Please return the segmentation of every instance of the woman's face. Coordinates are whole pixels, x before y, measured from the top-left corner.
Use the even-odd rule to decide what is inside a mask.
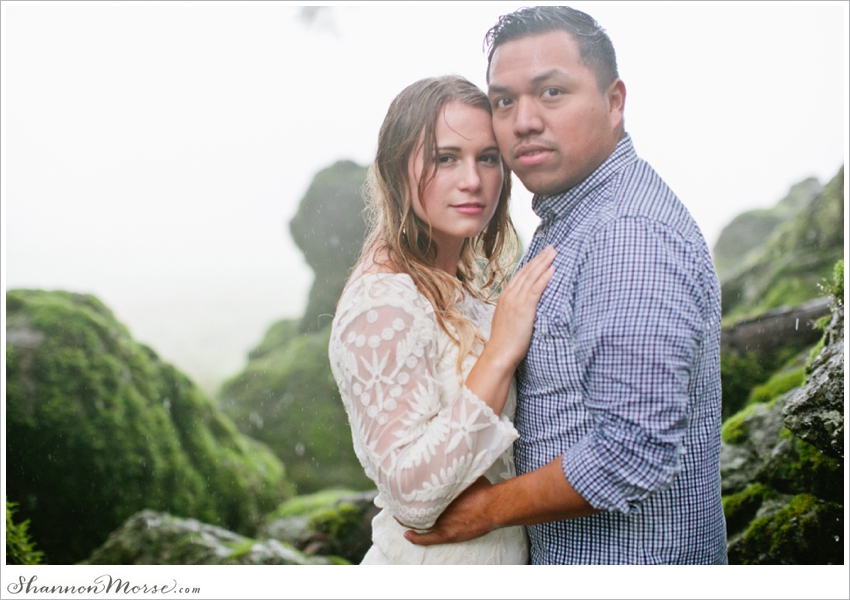
[[[431,235],[439,249],[438,262],[443,252],[459,253],[464,238],[473,237],[482,232],[495,213],[503,183],[503,172],[500,154],[493,131],[491,117],[485,110],[455,101],[445,105],[438,115],[435,126],[436,156],[425,157],[422,145],[411,157],[409,163],[413,210],[418,217],[431,225]],[[423,174],[426,178],[433,169],[433,176],[419,196],[418,184]],[[426,158],[432,163],[426,168]]]

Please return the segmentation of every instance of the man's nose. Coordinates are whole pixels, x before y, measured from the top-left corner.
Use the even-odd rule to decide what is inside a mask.
[[[517,100],[517,104],[515,114],[514,131],[517,136],[522,137],[531,134],[541,133],[544,127],[537,103],[531,98],[522,97]]]

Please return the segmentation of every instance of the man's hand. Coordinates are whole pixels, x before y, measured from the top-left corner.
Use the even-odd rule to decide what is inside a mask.
[[[405,538],[412,543],[425,546],[466,541],[482,536],[496,528],[490,517],[487,505],[488,494],[492,486],[486,478],[482,476],[455,499],[439,517],[429,533],[418,533],[410,530],[405,533]]]
[[[561,456],[536,470],[494,485],[481,477],[453,501],[441,515],[429,533],[405,532],[405,538],[412,543],[425,546],[429,545],[462,542],[479,537],[499,527],[537,524],[552,521],[588,516],[599,512],[574,490],[564,476],[561,466]]]

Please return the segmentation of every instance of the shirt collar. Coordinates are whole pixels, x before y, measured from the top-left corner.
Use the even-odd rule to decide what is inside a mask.
[[[569,213],[576,204],[593,193],[613,175],[638,158],[634,149],[630,136],[626,134],[616,145],[614,150],[604,162],[584,180],[576,186],[558,194],[548,196],[534,195],[532,202],[532,207],[535,213],[544,221],[565,216]]]

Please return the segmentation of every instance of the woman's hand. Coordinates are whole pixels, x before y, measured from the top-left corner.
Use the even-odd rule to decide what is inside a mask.
[[[556,253],[551,244],[515,273],[500,295],[491,326],[491,336],[483,351],[491,356],[488,357],[512,372],[527,353],[530,343],[538,303],[555,271],[553,263]]]
[[[553,263],[556,253],[552,246],[548,246],[522,268],[516,272],[500,295],[491,326],[491,335],[476,363],[466,379],[466,386],[497,413],[501,414],[515,369],[527,352],[530,342],[538,303],[555,270]]]

